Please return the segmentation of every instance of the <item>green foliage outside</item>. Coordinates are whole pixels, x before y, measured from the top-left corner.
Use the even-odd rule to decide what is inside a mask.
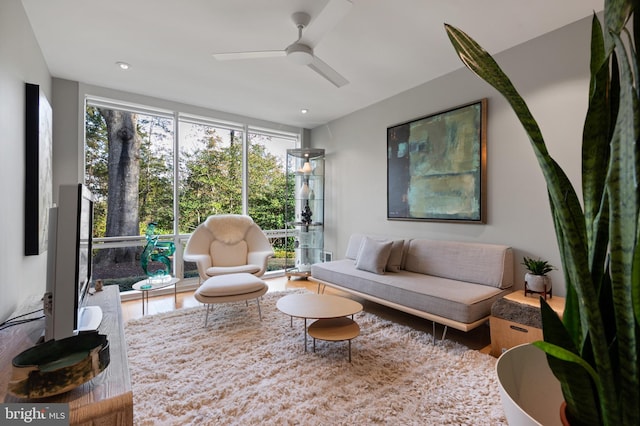
[[[211,214],[242,213],[242,136],[231,130],[230,135],[222,135],[216,129],[205,126],[195,126],[197,133],[189,147],[181,147],[178,170],[178,187],[180,220],[178,226],[179,233],[190,233]],[[173,121],[169,119],[139,115],[137,129],[143,141],[140,153],[140,179],[139,183],[140,235],[144,235],[147,223],[156,222],[158,234],[173,234],[173,196],[174,174]],[[249,209],[248,213],[264,230],[285,228],[286,176],[283,160],[268,151],[269,137],[253,136],[251,140],[248,156],[249,171],[248,196]],[[95,236],[105,237],[107,202],[107,172],[108,144],[105,121],[96,107],[88,107],[86,111],[86,183],[98,199],[95,211]],[[276,248],[285,246],[283,240],[275,243]]]
[[[106,212],[108,152],[106,125],[97,108],[90,107],[86,109],[85,120],[85,182],[94,195],[98,197],[99,202],[95,203],[94,210],[94,231],[96,236],[104,236],[106,227]]]

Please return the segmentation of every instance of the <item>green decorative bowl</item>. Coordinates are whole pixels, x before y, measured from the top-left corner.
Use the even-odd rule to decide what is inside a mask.
[[[20,398],[42,398],[66,392],[92,379],[101,373],[110,364],[109,344],[107,336],[94,332],[84,332],[74,336],[59,340],[51,340],[28,349],[16,356],[13,360],[13,373],[7,389],[10,394]]]

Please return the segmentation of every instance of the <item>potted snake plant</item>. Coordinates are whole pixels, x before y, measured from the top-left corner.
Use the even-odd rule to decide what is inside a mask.
[[[633,30],[640,22],[634,11],[639,2],[626,0],[605,0],[602,24],[595,13],[592,20],[589,102],[583,129],[582,156],[582,203],[565,173],[548,152],[540,129],[526,104],[509,79],[490,55],[463,31],[445,23],[446,31],[458,55],[465,65],[504,96],[527,132],[537,160],[545,178],[566,287],[566,306],[562,320],[541,300],[544,341],[533,343],[547,353],[547,362],[560,383],[570,424],[640,425],[640,358],[639,353],[640,284],[639,213],[640,151],[637,144],[640,126],[639,67],[636,46],[638,39]]]

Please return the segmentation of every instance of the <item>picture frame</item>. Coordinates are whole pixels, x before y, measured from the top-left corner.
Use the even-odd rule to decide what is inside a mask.
[[[486,224],[486,135],[488,102],[486,98],[474,102],[391,126],[387,128],[387,219],[393,220],[438,221]]]
[[[37,84],[25,83],[25,222],[25,239],[24,243],[25,255],[39,255],[47,250],[49,213],[49,209],[52,205],[52,109],[46,97]]]

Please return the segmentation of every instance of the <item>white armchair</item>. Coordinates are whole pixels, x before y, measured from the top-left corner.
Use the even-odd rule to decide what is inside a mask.
[[[271,245],[259,226],[249,216],[228,214],[230,215],[214,215],[209,217],[195,229],[187,243],[184,253],[184,261],[196,262],[200,278],[202,282],[213,276],[237,273],[250,273],[260,278],[266,271],[268,259],[274,255]]]

